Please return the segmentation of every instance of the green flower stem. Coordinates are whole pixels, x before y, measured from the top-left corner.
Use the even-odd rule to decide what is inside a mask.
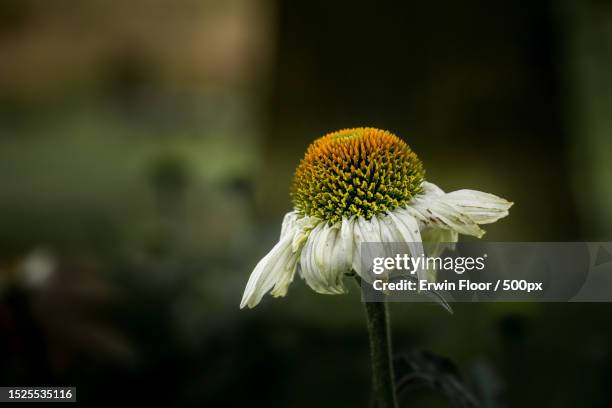
[[[377,408],[397,408],[397,399],[395,391],[395,383],[392,362],[391,335],[390,324],[387,302],[364,302],[367,318],[372,366],[372,373],[374,394],[378,404]]]

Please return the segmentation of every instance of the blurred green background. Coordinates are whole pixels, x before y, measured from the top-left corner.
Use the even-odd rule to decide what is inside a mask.
[[[133,404],[160,403],[175,406],[369,406],[369,362],[364,317],[357,290],[347,296],[320,296],[296,279],[286,299],[266,298],[254,311],[237,309],[251,269],[277,240],[283,214],[292,207],[288,195],[292,174],[308,143],[327,132],[347,127],[372,126],[390,130],[408,142],[425,163],[428,178],[447,190],[470,188],[491,192],[516,202],[508,218],[488,228],[489,241],[610,241],[612,227],[612,4],[605,0],[418,2],[247,0],[0,0],[0,385],[77,385],[79,402],[106,406],[119,398]],[[608,304],[457,304],[453,316],[430,304],[392,304],[395,350],[428,350],[454,360],[483,407],[611,407],[612,403],[612,309]],[[425,388],[401,395],[405,406],[449,406],[440,394]]]

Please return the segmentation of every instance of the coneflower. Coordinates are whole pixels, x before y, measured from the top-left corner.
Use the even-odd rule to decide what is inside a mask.
[[[372,128],[353,128],[330,133],[314,141],[308,148],[295,173],[292,190],[293,210],[284,216],[279,241],[257,265],[249,278],[240,306],[252,308],[260,302],[265,293],[269,292],[274,296],[285,296],[297,271],[314,291],[323,294],[341,294],[346,292],[344,277],[355,274],[364,277],[360,260],[360,243],[408,243],[415,257],[423,251],[422,241],[434,247],[439,243],[455,243],[459,233],[479,237],[486,233],[478,225],[492,223],[507,215],[512,203],[494,195],[474,190],[460,190],[447,193],[432,183],[425,181],[425,171],[421,161],[405,142],[390,132]],[[390,345],[385,304],[366,304],[372,351],[375,390],[380,406],[396,406],[390,362]]]

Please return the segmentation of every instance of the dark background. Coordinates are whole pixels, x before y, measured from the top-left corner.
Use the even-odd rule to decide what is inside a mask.
[[[328,132],[346,127],[371,126],[391,130],[410,144],[424,162],[428,178],[446,190],[470,188],[491,192],[516,202],[509,217],[487,228],[489,241],[611,241],[612,219],[612,4],[605,0],[378,2],[351,1],[157,0],[0,0],[0,385],[76,385],[79,402],[106,406],[120,397],[127,402],[193,406],[368,406],[370,390],[367,338],[362,307],[356,290],[347,296],[318,296],[297,279],[285,300],[268,297],[254,310],[238,310],[241,295],[253,266],[276,242],[283,214],[291,208],[288,194],[293,170],[310,141]],[[612,405],[612,310],[608,304],[456,304],[454,316],[431,304],[392,304],[395,351],[429,350],[452,360],[483,407],[572,407]],[[423,388],[401,395],[405,406],[437,407],[449,404],[438,392]]]

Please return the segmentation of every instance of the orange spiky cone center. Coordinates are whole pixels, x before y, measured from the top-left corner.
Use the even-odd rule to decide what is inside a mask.
[[[368,219],[379,213],[383,213],[405,205],[417,194],[421,191],[421,185],[424,179],[424,169],[421,161],[405,142],[390,132],[373,128],[353,128],[330,133],[316,140],[309,146],[294,175],[292,193],[294,206],[302,214],[317,217],[332,223],[339,221],[342,217],[359,216]]]

